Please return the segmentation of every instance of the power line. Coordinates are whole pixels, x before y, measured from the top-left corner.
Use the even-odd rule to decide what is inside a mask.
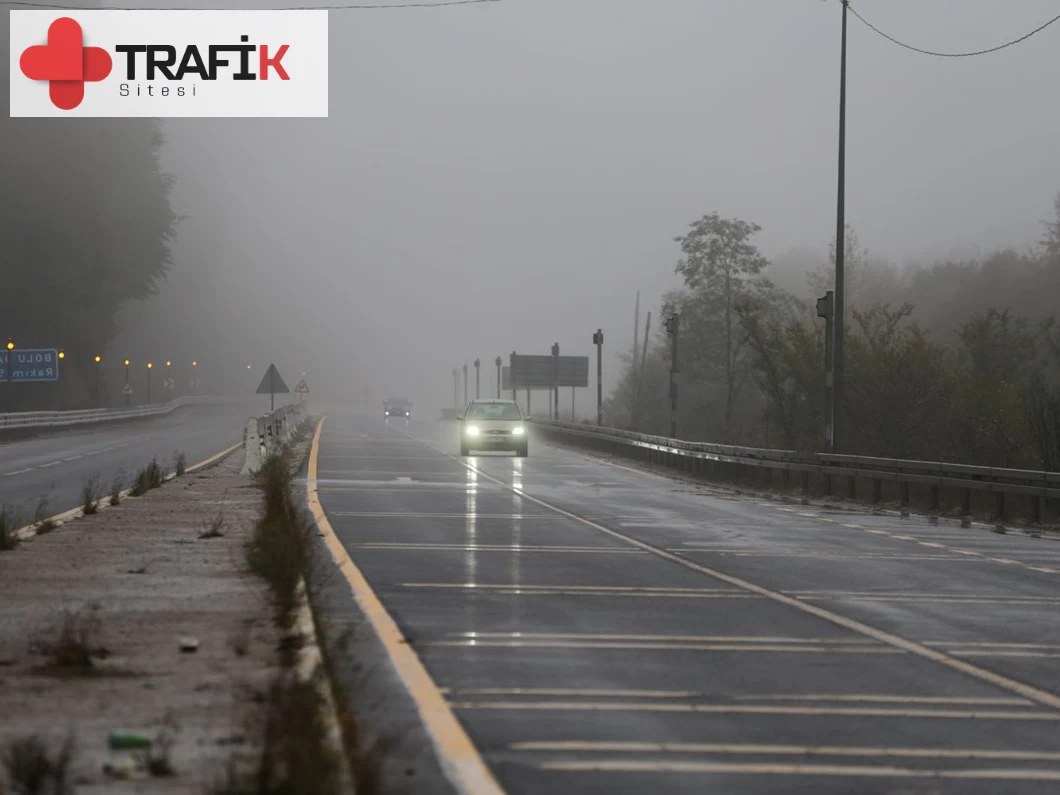
[[[504,0],[439,0],[435,2],[407,2],[388,4],[350,4],[290,6],[256,10],[280,11],[309,10],[374,10],[420,8],[431,8],[501,2]],[[149,10],[166,11],[225,10],[240,10],[231,9],[172,7],[164,7],[144,8],[140,7],[99,5],[89,6],[63,5],[57,3],[39,2],[32,0],[0,0],[0,6],[8,6],[57,10],[110,10],[133,11]]]
[[[938,57],[959,58],[983,55],[996,52],[1023,42],[1060,20],[1060,15],[1056,16],[1037,28],[1017,38],[994,47],[977,51],[944,53],[922,49],[903,42],[881,30],[863,17],[852,5],[848,3],[849,10],[865,25],[884,38],[901,47],[921,54]]]

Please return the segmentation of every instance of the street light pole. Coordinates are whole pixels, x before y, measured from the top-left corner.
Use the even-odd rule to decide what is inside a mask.
[[[495,363],[497,370],[497,398],[500,399],[502,380],[501,376],[502,372],[502,360],[500,356],[496,356]]]
[[[454,410],[459,411],[458,375],[458,370],[455,368],[453,368],[452,373],[454,380]]]
[[[95,376],[96,386],[97,408],[101,408],[100,377],[100,372],[101,356],[97,354],[94,357],[94,361],[96,365],[96,369]]]
[[[593,342],[597,347],[597,425],[602,427],[602,347],[604,336],[600,328],[593,336]]]
[[[480,359],[476,358],[474,365],[476,373],[476,399],[479,399],[481,397],[480,392]]]
[[[11,412],[13,408],[13,397],[12,390],[14,362],[13,353],[15,346],[13,339],[9,338],[6,343],[7,359],[6,373],[7,377],[6,399],[7,407],[7,411]]]
[[[840,452],[843,444],[842,427],[844,380],[845,371],[844,364],[845,299],[844,280],[845,236],[845,173],[847,28],[849,0],[842,0],[842,29],[839,116],[837,213],[837,225],[835,259],[835,286],[833,331],[834,335],[832,368],[833,382],[831,393],[831,448],[833,452]]]
[[[148,371],[147,384],[147,404],[150,405],[152,401],[151,398],[151,374],[153,367],[153,362],[148,362],[146,366]]]
[[[464,386],[463,396],[464,398],[464,404],[466,407],[468,400],[468,367],[465,363],[463,366]]]
[[[124,359],[125,374],[125,383],[126,387],[124,391],[125,392],[126,404],[127,408],[130,406],[131,390],[129,376],[130,359]]]

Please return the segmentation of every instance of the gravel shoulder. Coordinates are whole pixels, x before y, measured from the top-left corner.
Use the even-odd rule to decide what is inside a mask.
[[[261,494],[240,471],[243,453],[237,451],[210,468],[176,478],[138,498],[126,498],[121,505],[72,521],[0,555],[0,747],[35,733],[56,749],[69,734],[76,741],[71,777],[79,793],[208,793],[220,782],[232,757],[254,754],[255,731],[263,721],[265,694],[278,669],[278,637],[265,584],[246,570],[243,547],[260,512]],[[103,767],[120,763],[126,754],[108,749],[108,734],[125,729],[157,740],[168,727],[174,741],[168,755],[175,775],[145,779],[114,779]],[[86,671],[54,666],[55,654],[48,652],[63,625],[89,627],[88,647],[107,651]],[[199,537],[220,517],[220,536]],[[181,651],[181,638],[198,640],[197,651]]]

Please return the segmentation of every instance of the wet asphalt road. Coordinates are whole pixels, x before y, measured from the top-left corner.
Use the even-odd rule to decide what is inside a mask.
[[[739,498],[532,442],[529,459],[483,455],[459,460],[454,426],[428,422],[390,423],[376,417],[330,416],[325,422],[318,462],[319,495],[334,529],[443,692],[501,785],[510,793],[1059,793],[1060,781],[1060,542],[858,513],[848,514],[754,498]],[[920,653],[901,647],[914,640]]]
[[[98,477],[101,490],[108,494],[116,475],[122,473],[124,488],[135,473],[154,458],[168,470],[172,469],[175,451],[183,451],[189,466],[240,442],[247,419],[261,407],[249,403],[187,406],[166,416],[134,422],[66,430],[55,434],[14,441],[0,440],[0,504],[14,511],[22,522],[32,522],[39,498],[47,497],[47,515],[55,514],[78,506],[82,503],[82,489],[89,478]]]

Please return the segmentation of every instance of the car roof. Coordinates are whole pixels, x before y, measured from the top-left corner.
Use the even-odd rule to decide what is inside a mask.
[[[472,399],[470,403],[478,403],[501,404],[514,404],[515,401],[508,399]]]

